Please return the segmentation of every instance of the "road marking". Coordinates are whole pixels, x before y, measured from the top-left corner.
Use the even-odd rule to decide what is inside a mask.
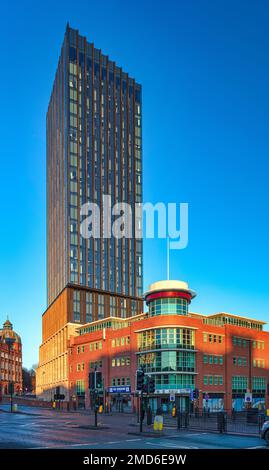
[[[64,444],[58,447],[59,446],[51,445],[53,446],[35,447],[29,449],[44,449],[59,448],[70,447],[87,446],[91,446],[98,445],[97,441],[92,443],[88,443],[84,444],[83,443],[77,444]]]
[[[138,438],[134,439],[127,439],[126,442],[140,441],[141,439],[142,438]]]
[[[85,446],[89,446],[98,445],[98,443],[96,442],[92,442],[94,443],[79,444],[71,444],[70,447]]]
[[[171,443],[167,442],[167,444],[157,443],[150,442],[146,442],[146,444],[156,446],[160,447],[158,446],[161,446],[166,448],[170,448],[185,449],[190,449],[190,448],[194,449],[196,448],[197,450],[197,447],[186,447],[174,445],[174,443]]]
[[[204,435],[209,434],[204,432],[202,433],[194,433],[186,434],[186,438],[188,436],[191,436]]]
[[[245,449],[256,449],[265,448],[269,448],[266,446],[254,446],[252,447],[248,447]]]
[[[120,441],[111,441],[106,444],[114,444],[122,442]]]

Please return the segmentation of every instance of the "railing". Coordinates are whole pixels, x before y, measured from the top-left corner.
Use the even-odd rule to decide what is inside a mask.
[[[225,411],[207,413],[209,412],[199,413],[179,412],[173,417],[170,415],[164,415],[164,426],[171,426],[179,429],[197,429],[207,431],[225,433],[245,434],[256,435],[260,433],[263,424],[266,418],[264,413],[257,413],[256,410],[250,410],[245,412],[235,412],[230,414]]]

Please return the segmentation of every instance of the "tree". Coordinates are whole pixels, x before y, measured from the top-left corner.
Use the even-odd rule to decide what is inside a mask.
[[[35,393],[35,377],[36,373],[35,372],[36,366],[34,365],[29,369],[23,367],[22,371],[23,391],[25,393]]]

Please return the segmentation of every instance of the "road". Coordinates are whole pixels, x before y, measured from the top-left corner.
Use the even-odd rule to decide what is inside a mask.
[[[102,428],[97,430],[86,427],[93,424],[93,416],[86,413],[69,413],[30,407],[20,407],[20,413],[8,413],[8,406],[0,405],[0,448],[4,449],[9,448],[33,448],[90,449],[221,449],[246,449],[265,448],[269,449],[259,437],[255,437],[228,435],[206,432],[178,431],[174,429],[166,429],[164,436],[156,438],[151,435],[139,435],[135,416],[115,414],[111,416],[103,415],[98,418]]]

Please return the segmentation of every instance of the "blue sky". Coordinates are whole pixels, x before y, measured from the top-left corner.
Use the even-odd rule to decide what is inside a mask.
[[[125,1],[21,1],[1,2],[1,39],[0,50],[2,59],[1,88],[1,164],[0,289],[0,323],[4,321],[7,313],[22,337],[24,352],[24,365],[30,366],[38,360],[38,346],[41,341],[41,315],[46,306],[45,223],[45,117],[61,45],[67,21],[138,80],[143,85],[143,129],[144,201],[189,202],[189,244],[187,249],[171,252],[171,277],[188,281],[198,294],[191,309],[206,314],[224,310],[269,321],[268,265],[269,259],[267,244],[269,237],[268,213],[269,195],[268,189],[269,151],[268,127],[269,91],[268,81],[269,69],[269,6],[267,1],[208,0],[138,0],[132,5]],[[144,246],[144,287],[166,276],[166,240],[146,240]]]

